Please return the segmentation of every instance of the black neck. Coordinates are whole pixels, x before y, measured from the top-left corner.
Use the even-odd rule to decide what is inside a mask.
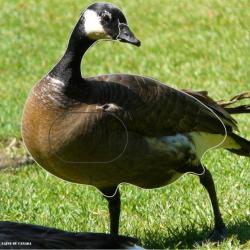
[[[74,30],[71,36],[69,41],[68,46],[64,55],[54,68],[53,68],[49,74],[49,75],[58,79],[65,83],[67,85],[72,83],[76,83],[82,78],[81,73],[81,61],[83,57],[83,56],[88,49],[94,42],[94,40],[90,40],[86,35],[80,35],[80,32],[77,25]]]

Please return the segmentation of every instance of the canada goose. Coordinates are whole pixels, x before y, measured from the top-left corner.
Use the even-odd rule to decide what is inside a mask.
[[[81,15],[72,33],[65,53],[61,59],[56,65],[41,81],[36,84],[30,93],[24,108],[22,123],[22,134],[25,145],[36,162],[51,173],[67,181],[95,186],[104,194],[108,201],[110,217],[110,229],[112,234],[118,234],[120,210],[120,195],[118,187],[121,182],[130,183],[148,189],[160,187],[170,184],[185,173],[190,172],[199,174],[200,181],[209,193],[213,208],[215,220],[215,227],[210,239],[216,241],[222,239],[227,232],[221,216],[216,195],[213,179],[208,169],[203,169],[200,161],[203,154],[207,149],[217,145],[240,155],[250,156],[250,142],[232,132],[237,128],[236,122],[224,106],[216,103],[203,92],[179,91],[152,79],[135,75],[119,74],[105,75],[85,78],[81,76],[80,66],[83,55],[97,40],[106,39],[117,40],[139,46],[140,42],[132,33],[122,12],[112,4],[106,3],[95,3],[87,8]],[[247,112],[248,107],[238,108],[238,113]],[[227,138],[221,143],[224,138],[225,128],[228,134]]]
[[[62,230],[29,224],[19,223],[5,221],[0,223],[0,235],[1,249],[144,249],[136,245],[137,241],[136,239],[129,237],[105,234],[103,233],[79,233],[67,232]]]

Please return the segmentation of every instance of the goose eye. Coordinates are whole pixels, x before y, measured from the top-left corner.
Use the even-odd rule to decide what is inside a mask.
[[[111,21],[112,16],[111,15],[109,12],[105,11],[103,13],[102,11],[101,17],[103,21],[107,22]]]

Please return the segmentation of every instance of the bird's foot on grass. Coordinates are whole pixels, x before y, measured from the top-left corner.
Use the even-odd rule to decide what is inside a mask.
[[[215,228],[210,234],[207,238],[206,240],[209,242],[219,243],[223,241],[227,236],[227,231],[225,227],[224,228],[218,229]]]
[[[225,240],[227,236],[227,232],[226,228],[218,229],[217,228],[215,229],[203,240],[195,242],[197,248],[198,245],[199,247],[203,245],[204,244],[210,243],[214,243],[215,245],[219,245],[219,243],[220,243],[224,240]]]

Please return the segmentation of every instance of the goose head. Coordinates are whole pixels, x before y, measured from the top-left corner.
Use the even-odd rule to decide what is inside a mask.
[[[91,40],[97,41],[101,39],[116,40],[123,42],[132,44],[140,47],[140,42],[135,36],[129,27],[126,19],[122,11],[112,4],[108,3],[96,3],[91,5],[82,13],[78,24],[78,28],[80,28],[80,32],[85,33],[83,34]]]

